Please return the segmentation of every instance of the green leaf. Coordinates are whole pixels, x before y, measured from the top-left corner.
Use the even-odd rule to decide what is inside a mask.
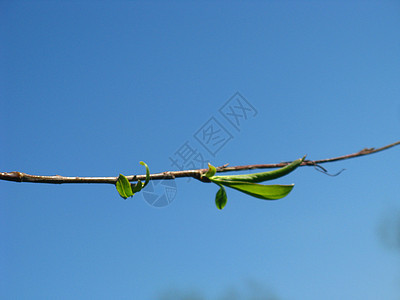
[[[209,168],[207,172],[206,172],[204,176],[206,176],[208,178],[213,177],[216,173],[216,168],[212,165],[209,163],[208,164],[208,168]]]
[[[136,184],[131,184],[127,178],[124,175],[120,174],[118,179],[116,183],[116,187],[121,197],[125,199],[134,195],[134,193],[141,191],[148,183],[150,180],[150,172],[147,164],[141,161],[140,164],[146,167],[146,179],[144,185],[139,179]]]
[[[132,191],[131,185],[127,178],[124,175],[120,174],[116,183],[116,187],[119,194],[122,198],[126,199],[129,197],[133,196],[134,193]]]
[[[218,176],[214,176],[213,179],[218,180],[222,183],[222,181],[230,181],[258,183],[263,182],[268,180],[272,180],[286,175],[294,171],[297,167],[301,165],[305,158],[305,157],[298,159],[287,165],[279,169],[271,171],[258,173],[238,175]]]
[[[216,194],[215,202],[218,209],[222,210],[225,206],[227,203],[227,195],[224,187],[220,185],[220,188]]]
[[[141,161],[140,164],[146,167],[146,176],[145,183],[144,183],[140,180],[138,180],[136,184],[131,184],[132,192],[135,193],[139,192],[140,191],[147,185],[150,180],[150,172],[148,167],[147,164]]]
[[[280,199],[288,195],[293,188],[295,184],[289,185],[263,185],[255,183],[246,182],[224,181],[217,181],[212,178],[210,180],[219,185],[224,185],[242,192],[257,198],[268,200],[273,200]]]
[[[136,184],[131,184],[132,192],[135,193],[140,191],[143,187],[143,183],[139,180],[138,181]]]
[[[144,185],[141,187],[143,188],[147,185],[150,180],[150,173],[148,165],[142,161],[139,163],[144,166],[145,166],[146,170],[146,177]]]

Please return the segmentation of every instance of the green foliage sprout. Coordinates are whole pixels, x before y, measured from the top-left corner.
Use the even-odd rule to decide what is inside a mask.
[[[146,176],[145,183],[144,183],[139,180],[135,184],[131,184],[127,178],[124,175],[120,174],[116,183],[116,188],[120,196],[124,199],[126,199],[133,196],[135,193],[140,191],[147,185],[150,180],[150,173],[148,165],[142,161],[139,163],[144,166],[145,166],[146,170]]]
[[[263,185],[258,183],[282,177],[294,171],[304,161],[305,156],[281,168],[273,171],[241,175],[215,176],[216,172],[216,168],[210,164],[207,172],[203,176],[207,177],[212,182],[218,185],[220,188],[217,193],[215,198],[215,202],[218,209],[223,209],[227,202],[227,195],[224,186],[232,188],[257,198],[268,200],[273,200],[280,199],[288,195],[293,188],[295,184],[287,185]]]
[[[284,176],[294,171],[304,161],[305,157],[304,156],[279,169],[267,172],[263,172],[250,174],[219,176],[215,176],[217,169],[209,163],[207,172],[202,176],[206,177],[212,182],[218,185],[219,189],[215,198],[215,203],[218,209],[222,210],[227,205],[227,194],[224,186],[235,189],[249,195],[260,199],[269,200],[273,200],[280,199],[288,195],[294,187],[294,184],[286,185],[263,185],[258,183],[279,178]],[[136,193],[140,191],[147,185],[150,180],[150,173],[148,165],[141,161],[140,164],[146,167],[146,178],[144,183],[139,180],[134,184],[131,184],[125,175],[120,174],[116,183],[116,188],[120,196],[124,199],[131,197]]]

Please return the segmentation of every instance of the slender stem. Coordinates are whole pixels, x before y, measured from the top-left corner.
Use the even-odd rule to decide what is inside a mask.
[[[115,184],[118,178],[119,177],[68,177],[57,175],[50,176],[32,175],[20,172],[15,171],[11,172],[0,172],[0,180],[19,182],[48,183],[52,184],[73,183],[100,183]],[[376,153],[390,148],[395,146],[400,145],[400,140],[391,144],[378,148],[365,148],[358,152],[332,158],[317,160],[305,160],[300,166],[315,166],[320,164],[353,158]],[[201,176],[208,170],[206,169],[199,169],[195,170],[171,171],[160,173],[150,174],[150,180],[172,179],[184,177],[192,177],[205,182],[210,182],[206,178]],[[282,163],[270,164],[259,164],[236,166],[229,167],[226,165],[218,167],[216,172],[243,171],[241,170],[261,169],[283,167],[291,162],[280,162]],[[145,180],[146,175],[132,175],[126,176],[129,181]]]

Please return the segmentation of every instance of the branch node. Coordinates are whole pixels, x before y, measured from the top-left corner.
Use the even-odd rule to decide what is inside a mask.
[[[362,149],[359,153],[362,155],[368,154],[374,151],[376,149],[372,147],[373,148],[366,148]]]
[[[169,179],[175,179],[175,175],[170,172],[171,171],[165,171],[167,172],[163,172],[164,176]]]

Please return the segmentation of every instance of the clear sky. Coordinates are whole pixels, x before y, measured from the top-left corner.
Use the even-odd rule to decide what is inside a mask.
[[[88,176],[113,176],[145,173],[138,161],[145,161],[153,173],[190,167],[209,161],[214,165],[231,164],[271,163],[294,160],[307,153],[309,159],[320,159],[355,152],[365,147],[379,147],[400,139],[400,3],[396,1],[308,1],[222,2],[146,1],[141,2],[81,1],[0,1],[0,170],[45,175]],[[399,147],[370,156],[324,165],[331,174],[346,169],[339,177],[329,177],[306,166],[274,183],[297,184],[289,196],[277,201],[264,201],[228,189],[228,205],[220,212],[214,205],[217,186],[181,178],[169,185],[157,184],[124,201],[112,185],[69,184],[59,185],[0,182],[0,299],[398,299],[400,295],[400,257],[396,242],[396,220],[400,207]],[[218,136],[206,135],[212,130],[220,132]]]

